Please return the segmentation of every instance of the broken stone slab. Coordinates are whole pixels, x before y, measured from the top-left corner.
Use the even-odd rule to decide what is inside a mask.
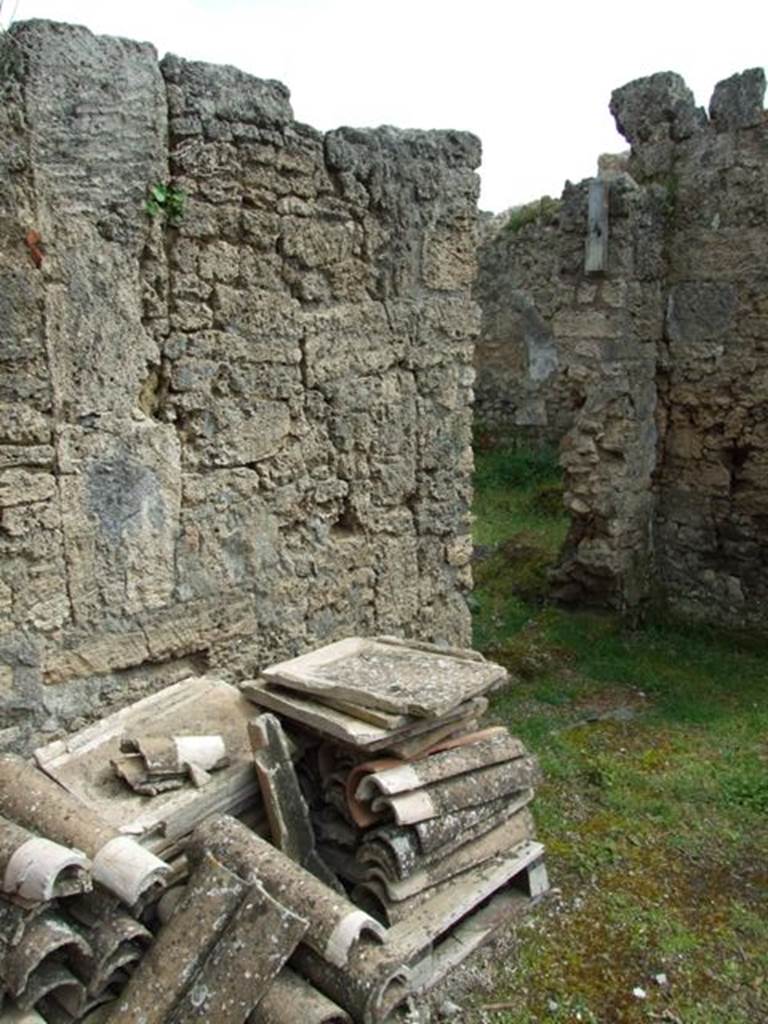
[[[260,800],[246,729],[247,722],[253,715],[253,705],[233,686],[214,676],[188,677],[106,717],[75,734],[36,750],[35,757],[42,770],[121,833],[139,836],[142,846],[166,858],[178,851],[180,839],[211,813],[240,813]],[[198,735],[206,733],[222,735],[232,764],[215,772],[202,790],[189,785],[148,800],[121,783],[104,765],[120,755],[119,746],[124,735],[140,736],[145,734]]]
[[[391,814],[399,825],[416,823],[437,817],[443,814],[479,804],[522,789],[530,788],[539,778],[538,763],[534,757],[520,757],[514,760],[478,769],[469,773],[444,780],[423,788],[392,796],[383,795],[372,800],[372,811],[383,816]]]
[[[303,977],[285,966],[275,978],[260,1003],[248,1018],[247,1024],[311,1024],[351,1024],[351,1019],[345,1011],[312,985]]]
[[[212,771],[227,766],[229,762],[224,738],[220,735],[151,736],[125,737],[121,740],[120,747],[122,751],[139,753],[145,761],[147,771],[151,774],[178,774],[188,765],[192,764],[206,771]]]
[[[481,660],[448,654],[440,649],[436,651],[378,640],[352,637],[267,668],[262,673],[263,679],[308,694],[316,694],[394,713],[433,718],[442,716],[472,697],[479,695],[508,678],[506,671],[499,666]]]
[[[137,792],[153,796],[161,792],[180,787],[190,780],[199,789],[210,781],[209,773],[228,766],[230,762],[223,737],[219,735],[199,736],[151,736],[123,737],[120,742],[120,749],[126,756],[113,759],[112,764],[117,774]]]
[[[248,893],[200,971],[172,1014],[169,1024],[187,1024],[194,1021],[215,1022],[219,1024],[241,1024],[264,997],[272,981],[295,949],[307,928],[307,922],[270,897],[259,883],[252,883]]]
[[[34,1001],[27,1004],[24,995],[31,986],[33,977],[46,963],[67,958],[75,953],[85,957],[91,954],[90,946],[81,934],[61,918],[50,911],[35,918],[25,929],[20,941],[10,948],[0,966],[0,970],[6,990],[22,1005],[33,1005]]]
[[[308,807],[301,790],[288,743],[280,722],[274,715],[266,713],[249,723],[248,732],[263,801],[269,822],[273,845],[332,888],[342,891],[338,881],[318,855]]]
[[[523,809],[499,825],[486,832],[477,838],[462,845],[452,853],[418,869],[404,879],[394,880],[374,861],[370,863],[369,877],[379,879],[384,885],[387,901],[394,902],[405,900],[494,857],[526,840],[534,838],[534,822],[528,809]],[[365,851],[361,851],[357,857],[365,863]]]
[[[24,827],[65,846],[82,851],[92,860],[92,878],[115,893],[129,905],[135,904],[143,892],[161,880],[168,871],[168,866],[129,837],[120,834],[118,830],[105,823],[96,813],[29,763],[13,755],[3,755],[0,759],[0,812]]]
[[[366,774],[360,781],[355,791],[356,798],[363,801],[371,801],[378,793],[392,795],[415,789],[487,766],[516,759],[527,752],[520,740],[511,736],[504,727],[498,727],[472,737],[463,737],[464,743],[409,763]]]
[[[182,787],[189,781],[199,789],[212,779],[209,773],[228,766],[230,762],[223,737],[216,735],[206,736],[153,736],[123,737],[120,742],[120,750],[124,756],[113,758],[111,762],[116,774],[138,793],[151,796]]]
[[[345,966],[351,949],[365,936],[382,941],[385,933],[379,923],[321,882],[299,865],[295,864],[270,844],[231,817],[221,816],[208,820],[196,829],[189,841],[188,854],[192,863],[197,863],[207,850],[241,877],[260,881],[268,893],[297,915],[308,920],[309,926],[303,941],[324,958],[339,967]]]
[[[167,792],[180,789],[187,783],[190,777],[188,772],[172,775],[152,776],[148,774],[142,756],[137,755],[127,755],[112,759],[111,764],[116,775],[138,794],[154,797]]]
[[[46,902],[58,897],[68,896],[87,891],[91,888],[90,863],[82,851],[66,847],[33,833],[7,818],[0,816],[0,888],[5,896],[28,904]]]
[[[410,993],[410,972],[397,952],[393,952],[388,943],[383,946],[376,946],[368,942],[362,942],[352,951],[346,970],[330,963],[307,945],[301,943],[290,962],[294,970],[308,979],[315,987],[348,1012],[356,1024],[380,1024],[388,1019],[394,1010],[406,1001]]]
[[[112,1024],[165,1024],[181,998],[193,982],[209,954],[222,935],[248,893],[250,885],[204,851],[190,878],[186,893],[170,920],[161,930],[145,954],[113,1009]]]

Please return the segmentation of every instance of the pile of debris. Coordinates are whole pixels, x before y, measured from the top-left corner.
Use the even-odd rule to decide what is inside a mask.
[[[488,691],[505,680],[504,671],[470,651],[444,649],[386,638],[345,640],[267,670],[238,690],[211,677],[186,680],[36,754],[38,768],[10,755],[0,760],[0,988],[7,1000],[0,1024],[44,1021],[48,1024],[182,1024],[189,1021],[247,1024],[378,1024],[413,994],[424,991],[488,937],[509,914],[523,909],[547,888],[542,846],[535,842],[530,809],[537,767],[520,742],[501,727],[479,729]]]

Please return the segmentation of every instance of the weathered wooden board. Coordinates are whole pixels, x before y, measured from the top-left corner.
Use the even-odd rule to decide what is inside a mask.
[[[416,995],[432,988],[477,949],[491,938],[501,927],[512,919],[522,917],[534,902],[516,887],[509,885],[503,888],[486,904],[472,912],[441,937],[434,947],[426,950],[422,956],[411,965],[411,986]]]
[[[506,679],[506,671],[495,664],[442,651],[372,639],[352,637],[267,668],[262,674],[265,679],[308,694],[316,694],[394,713],[434,718],[439,717],[472,697],[483,693]]]
[[[190,677],[111,715],[72,736],[34,751],[39,767],[122,833],[135,835],[152,852],[167,854],[175,850],[178,839],[211,813],[237,813],[260,796],[247,733],[247,723],[254,709],[236,688],[214,677]],[[231,764],[214,773],[206,786],[199,790],[191,785],[152,798],[135,793],[115,775],[110,762],[120,756],[120,740],[125,734],[197,735],[212,733],[222,735]]]
[[[425,950],[432,947],[436,939],[513,878],[542,857],[544,849],[540,843],[527,841],[509,851],[507,855],[496,858],[436,886],[432,893],[428,890],[397,905],[400,916],[387,933],[387,943],[400,952],[406,962],[410,962]]]
[[[589,187],[588,204],[587,233],[585,247],[585,274],[604,272],[607,268],[608,262],[609,213],[608,197],[609,193],[609,183],[599,178],[591,179]]]

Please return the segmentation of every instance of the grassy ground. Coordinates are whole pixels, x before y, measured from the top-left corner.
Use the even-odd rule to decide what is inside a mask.
[[[491,657],[506,664],[516,680],[495,700],[494,713],[539,754],[545,777],[534,804],[540,838],[546,843],[553,894],[518,933],[510,953],[495,971],[495,989],[476,996],[464,1019],[512,1024],[542,1022],[710,1024],[766,1024],[768,1015],[768,643],[742,643],[712,630],[660,624],[631,632],[612,616],[565,611],[546,603],[546,570],[555,558],[568,524],[559,510],[557,469],[551,454],[491,450],[477,455],[475,643]]]

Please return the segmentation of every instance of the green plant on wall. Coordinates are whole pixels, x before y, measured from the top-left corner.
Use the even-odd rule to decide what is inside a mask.
[[[153,217],[164,215],[167,225],[177,225],[184,215],[185,193],[174,185],[158,183],[149,188],[149,197],[146,202],[146,209],[148,214]]]

